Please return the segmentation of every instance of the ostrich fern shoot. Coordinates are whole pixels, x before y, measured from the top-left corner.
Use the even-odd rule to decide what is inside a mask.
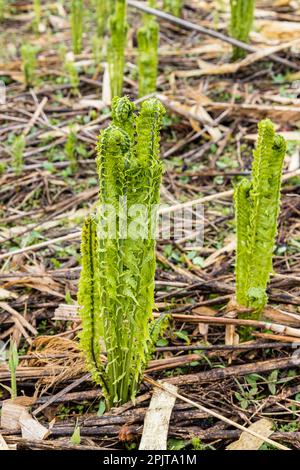
[[[249,39],[249,34],[252,28],[254,16],[255,0],[230,0],[231,15],[230,20],[230,33],[232,37],[243,42],[248,43]],[[233,48],[233,60],[236,60],[244,58],[246,54],[245,50],[235,46]]]
[[[126,97],[113,99],[113,124],[101,132],[97,148],[97,165],[99,177],[99,209],[96,217],[89,216],[84,225],[82,235],[82,270],[79,285],[78,301],[80,308],[83,329],[81,340],[81,347],[85,354],[88,368],[91,372],[94,380],[101,385],[108,407],[117,406],[135,397],[144,369],[153,349],[151,331],[156,339],[160,325],[152,321],[152,313],[154,302],[155,246],[154,234],[156,218],[149,215],[159,202],[159,193],[162,171],[162,166],[159,160],[159,133],[164,109],[156,99],[151,99],[143,103],[138,118],[134,113],[134,105]]]
[[[126,6],[126,0],[115,0],[115,7],[113,12],[109,19],[110,38],[108,46],[108,59],[110,80],[111,92],[111,96],[113,97],[122,95],[124,70],[125,64],[125,51],[127,35]]]
[[[175,16],[180,17],[182,13],[183,4],[183,0],[164,0],[163,2],[163,6],[164,10],[174,15]]]
[[[83,0],[71,0],[71,26],[72,46],[74,54],[80,54],[82,50],[83,25],[83,14],[84,16]]]
[[[4,15],[6,7],[6,0],[0,0],[0,22],[3,21],[4,17]]]
[[[106,30],[106,27],[109,14],[109,0],[94,0],[94,5],[96,16],[97,29],[97,33],[99,38],[102,39],[104,34]]]
[[[20,134],[20,135],[15,137],[11,146],[12,166],[12,168],[16,176],[20,176],[23,170],[24,162],[24,152],[26,145],[26,140],[24,134]]]
[[[34,12],[35,17],[33,22],[33,26],[35,33],[39,33],[39,26],[41,22],[41,16],[42,12],[41,7],[41,0],[33,0],[33,4]]]
[[[254,309],[253,318],[259,317],[267,301],[266,289],[272,267],[272,259],[277,229],[277,221],[279,212],[282,165],[286,150],[286,144],[283,137],[275,134],[274,125],[268,118],[260,122],[258,128],[258,139],[253,155],[252,177],[251,181],[244,179],[239,183],[235,191],[235,204],[237,235],[236,276],[237,301],[240,305]]]
[[[37,60],[36,62],[37,48],[27,43],[22,45],[21,50],[22,69],[26,86],[29,87],[34,85],[36,81],[36,70]]]
[[[159,27],[155,18],[151,15],[145,14],[143,17],[143,26],[138,30],[137,37],[139,54],[138,59],[139,81],[139,96],[141,97],[156,91],[156,90],[158,59],[159,31]],[[157,2],[153,0],[149,2],[151,7],[155,7]]]

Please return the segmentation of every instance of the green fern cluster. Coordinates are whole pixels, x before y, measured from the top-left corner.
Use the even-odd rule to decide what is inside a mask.
[[[137,35],[138,49],[139,53],[138,58],[139,84],[139,96],[144,96],[156,91],[158,60],[159,30],[158,24],[155,18],[151,15],[145,14],[143,17],[143,26],[138,30]],[[151,7],[155,7],[157,1],[153,0],[149,2]]]
[[[140,113],[136,117],[134,104],[125,97],[113,99],[112,125],[100,134],[97,150],[97,164],[99,179],[99,207],[97,218],[89,217],[85,223],[82,235],[82,270],[79,286],[78,302],[81,307],[82,327],[81,346],[86,355],[88,368],[92,373],[94,380],[101,385],[109,407],[115,406],[134,398],[146,364],[152,351],[151,328],[155,338],[160,325],[152,323],[152,312],[154,303],[155,245],[154,235],[156,223],[155,210],[152,218],[153,210],[159,202],[159,191],[162,173],[162,166],[159,160],[159,135],[164,108],[157,99],[149,99],[142,104]],[[106,353],[106,361],[100,358],[101,351]]]
[[[108,61],[110,78],[111,92],[111,96],[113,97],[122,95],[123,85],[123,79],[125,63],[125,51],[127,35],[127,29],[128,29],[126,17],[126,0],[115,0],[114,10],[109,19],[110,38],[108,46]]]
[[[164,0],[163,3],[163,7],[165,11],[169,12],[174,15],[178,17],[180,17],[182,13],[183,4],[183,0]]]
[[[71,14],[70,18],[71,22],[71,26],[72,46],[74,54],[80,54],[82,50],[83,40],[83,23],[84,9],[83,0],[71,0]]]
[[[230,0],[231,15],[230,20],[230,26],[229,30],[232,37],[241,41],[248,44],[249,38],[249,34],[252,28],[254,16],[255,0]],[[238,47],[234,46],[233,49],[233,60],[237,60],[242,58],[246,56],[246,51]]]
[[[258,126],[258,139],[254,153],[251,181],[244,179],[240,182],[235,191],[235,203],[237,235],[236,278],[237,301],[240,305],[253,308],[255,318],[259,317],[267,301],[266,289],[272,267],[272,259],[277,228],[277,222],[280,204],[280,197],[281,177],[283,161],[286,151],[286,144],[283,137],[275,134],[274,125],[268,118],[260,122]]]
[[[34,30],[37,34],[39,31],[39,26],[41,22],[41,17],[42,13],[41,6],[41,0],[33,0],[33,6],[35,18],[34,17],[33,26]]]

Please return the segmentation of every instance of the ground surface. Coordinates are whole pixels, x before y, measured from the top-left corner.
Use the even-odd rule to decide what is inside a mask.
[[[269,52],[263,61],[255,57],[235,70],[230,63],[231,45],[162,21],[158,91],[167,109],[161,142],[165,170],[161,199],[170,205],[203,198],[205,219],[204,244],[189,248],[186,241],[159,241],[157,246],[156,301],[159,311],[173,314],[173,323],[158,344],[158,350],[146,373],[155,380],[165,378],[178,385],[180,393],[237,423],[247,426],[263,417],[273,419],[273,439],[293,448],[300,448],[300,382],[295,351],[300,318],[300,202],[299,198],[300,92],[300,2],[286,1],[258,2],[252,45],[260,48],[286,45],[277,55],[293,63],[298,71],[272,60]],[[0,29],[0,74],[7,85],[7,104],[0,107],[0,154],[1,160],[0,193],[0,339],[5,343],[12,333],[19,347],[20,365],[17,374],[19,395],[36,396],[36,417],[46,425],[53,424],[50,437],[41,444],[24,440],[16,433],[0,430],[9,443],[17,443],[20,448],[67,448],[76,423],[80,426],[81,445],[86,447],[133,448],[138,446],[152,387],[144,383],[136,403],[103,414],[101,391],[88,380],[77,348],[78,320],[73,318],[80,267],[80,231],[84,218],[97,200],[97,180],[95,168],[95,144],[99,130],[109,123],[109,109],[101,101],[103,90],[103,67],[94,61],[90,35],[86,34],[84,52],[75,59],[80,75],[79,92],[75,95],[62,63],[63,43],[67,51],[71,48],[67,10],[60,2],[43,2],[43,23],[45,31],[36,37],[31,28],[32,16],[30,2],[12,2],[16,10],[8,15]],[[269,116],[288,141],[278,238],[274,261],[274,271],[269,288],[269,308],[266,312],[267,320],[298,330],[272,330],[264,324],[255,324],[252,338],[243,338],[243,329],[236,327],[244,346],[232,345],[234,332],[224,319],[227,305],[234,293],[234,216],[231,190],[240,177],[250,173],[252,153],[258,119]],[[170,423],[168,448],[223,449],[241,434],[237,428],[177,399]],[[184,10],[184,18],[226,34],[228,11],[221,1],[192,1]],[[136,12],[130,9],[125,91],[133,100],[137,99],[135,32],[140,20]],[[39,47],[36,86],[25,89],[18,47],[27,40]],[[26,131],[25,163],[20,175],[14,175],[11,151],[15,136]],[[0,383],[10,385],[7,365],[0,365]],[[70,128],[75,136],[73,152],[65,146]],[[6,390],[0,387],[2,400],[9,398]],[[90,17],[86,32],[95,28]],[[228,316],[237,314],[232,308]]]

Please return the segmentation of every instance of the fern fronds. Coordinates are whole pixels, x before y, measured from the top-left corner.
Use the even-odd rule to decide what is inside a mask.
[[[163,7],[165,11],[169,12],[175,16],[179,17],[182,13],[183,4],[183,0],[164,0],[163,3]]]
[[[143,17],[143,26],[137,31],[138,53],[139,51],[138,60],[139,82],[139,96],[144,96],[156,91],[158,60],[159,30],[158,24],[155,18],[151,15],[145,14]],[[155,6],[155,2],[152,2],[151,6]]]
[[[150,327],[149,331],[150,335],[149,358],[150,359],[152,353],[154,352],[156,344],[160,337],[162,337],[164,333],[169,326],[172,317],[168,314],[160,314],[160,315],[157,319],[152,321]]]
[[[125,63],[125,52],[127,33],[128,28],[126,18],[126,0],[115,0],[115,8],[113,13],[110,17],[109,20],[110,38],[108,46],[108,59],[111,90],[111,94],[112,98],[116,96],[121,96],[123,87],[123,79]]]
[[[229,31],[232,37],[243,42],[248,43],[249,39],[249,34],[251,31],[253,24],[255,4],[255,0],[230,0],[231,13]],[[234,46],[233,49],[233,60],[237,60],[242,58],[246,56],[246,51],[238,47]]]
[[[107,363],[98,367],[99,378],[94,374],[95,380],[104,382],[107,392],[106,397],[108,406],[118,405],[134,398],[152,347],[150,330],[154,300],[155,246],[153,232],[154,219],[149,215],[154,205],[159,202],[159,187],[161,179],[162,169],[159,159],[159,134],[164,107],[155,99],[143,103],[139,116],[135,120],[134,105],[125,97],[113,100],[113,125],[100,133],[97,149],[97,166],[99,178],[99,206],[97,220],[97,243],[87,250],[82,250],[84,256],[96,257],[97,275],[99,290],[99,334],[105,346],[107,357]],[[91,344],[93,332],[88,323],[85,334]],[[87,299],[84,306],[87,311],[91,311],[91,302]],[[87,291],[87,286],[83,285],[83,290],[89,297],[93,294]],[[120,208],[125,200],[125,212]],[[125,219],[126,235],[122,231]],[[88,361],[89,368],[93,371],[93,365]],[[83,279],[92,275],[82,274]],[[89,270],[85,267],[84,274]]]
[[[237,252],[236,267],[237,299],[240,304],[255,309],[255,316],[259,315],[263,309],[267,301],[266,289],[272,267],[272,259],[277,228],[277,221],[279,212],[281,179],[283,161],[286,151],[286,144],[284,138],[275,134],[274,125],[268,118],[259,123],[258,130],[258,139],[254,153],[251,182],[242,181],[235,190],[237,230]]]
[[[80,54],[82,50],[83,42],[83,17],[84,15],[83,0],[71,0],[71,14],[70,18],[71,22],[71,26],[72,46],[74,54]]]

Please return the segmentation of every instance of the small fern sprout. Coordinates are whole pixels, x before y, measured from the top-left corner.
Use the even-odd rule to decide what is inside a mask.
[[[17,397],[17,390],[16,371],[19,364],[19,357],[17,347],[15,342],[11,339],[10,344],[10,346],[8,354],[8,365],[11,376],[11,398],[14,399]]]
[[[71,22],[71,26],[72,46],[74,54],[80,54],[82,50],[83,42],[83,17],[84,15],[83,0],[71,0],[71,14],[70,18]]]
[[[252,177],[250,181],[243,179],[235,190],[235,205],[237,236],[236,275],[237,300],[240,305],[252,308],[254,312],[252,318],[259,318],[267,302],[266,288],[272,268],[272,260],[275,241],[280,203],[280,192],[283,161],[286,151],[286,144],[283,137],[275,134],[274,125],[268,118],[260,122],[258,126],[258,139],[253,155]]]
[[[80,346],[85,353],[87,365],[95,381],[101,385],[108,407],[117,406],[135,397],[146,365],[153,350],[153,342],[166,325],[165,321],[153,323],[152,314],[154,302],[155,244],[152,228],[154,218],[147,216],[159,201],[159,190],[162,172],[162,166],[159,160],[159,134],[164,111],[162,105],[155,99],[144,102],[137,118],[134,113],[135,107],[127,97],[113,99],[112,125],[100,133],[97,149],[97,166],[99,178],[99,206],[96,218],[89,216],[85,223],[82,234],[82,270],[79,285],[78,302],[80,306],[83,329]],[[106,352],[106,361],[100,354]]]
[[[7,3],[6,0],[0,0],[0,22],[3,21],[6,8],[7,5],[5,4]]]
[[[24,152],[26,145],[26,140],[24,135],[20,133],[20,135],[15,137],[12,143],[11,147],[12,167],[14,172],[16,176],[20,176],[23,170],[24,162]]]
[[[151,15],[145,14],[143,17],[143,26],[137,31],[138,53],[139,51],[138,60],[139,84],[139,97],[144,96],[156,91],[157,74],[158,64],[159,27],[155,18]],[[150,3],[151,8],[156,6],[156,2],[152,0]]]
[[[70,164],[70,168],[72,173],[76,171],[78,164],[76,154],[76,149],[77,137],[75,132],[71,126],[64,149],[65,151],[66,157]]]
[[[255,0],[230,0],[230,6],[231,10],[230,23],[229,30],[232,37],[241,41],[248,44],[249,39],[249,35],[251,31],[253,24],[255,4]],[[245,50],[235,46],[233,48],[233,60],[236,60],[244,58],[246,54]]]
[[[33,28],[35,32],[35,33],[39,33],[39,28],[41,21],[42,12],[41,5],[41,0],[33,0],[33,4],[34,14],[35,15],[33,23]]]

